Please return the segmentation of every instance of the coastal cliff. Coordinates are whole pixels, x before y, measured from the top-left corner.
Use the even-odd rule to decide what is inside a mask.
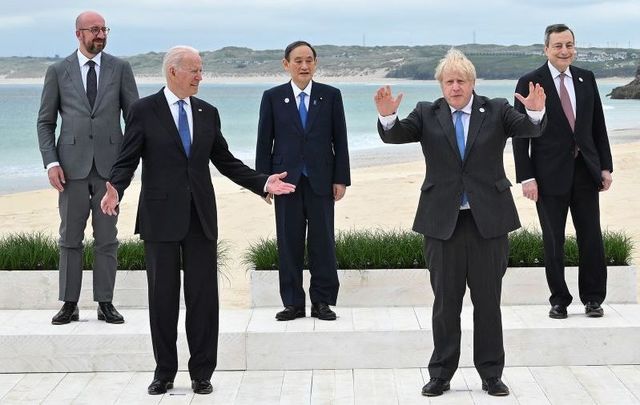
[[[612,99],[640,99],[640,67],[639,65],[636,71],[634,80],[627,84],[626,85],[614,88],[608,96]]]

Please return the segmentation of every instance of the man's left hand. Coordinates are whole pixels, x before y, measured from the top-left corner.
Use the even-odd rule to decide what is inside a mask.
[[[543,88],[541,87],[539,83],[534,85],[533,82],[529,82],[529,93],[526,98],[519,94],[515,92],[515,97],[524,105],[527,110],[534,111],[541,111],[545,108],[546,95]]]
[[[268,177],[266,188],[267,193],[275,195],[280,195],[292,193],[295,191],[296,186],[292,184],[284,182],[281,180],[287,176],[287,172],[283,172],[278,174],[274,174]]]
[[[601,173],[601,178],[602,182],[601,183],[601,187],[600,191],[607,191],[610,187],[612,183],[612,177],[611,173],[607,170],[602,170]]]
[[[333,184],[333,191],[334,201],[338,201],[342,199],[344,196],[346,192],[346,185],[342,184]]]

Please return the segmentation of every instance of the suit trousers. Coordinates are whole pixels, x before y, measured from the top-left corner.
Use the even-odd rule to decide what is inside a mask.
[[[500,306],[502,278],[508,263],[508,240],[507,235],[489,239],[485,239],[480,235],[470,210],[461,210],[451,239],[443,240],[425,237],[425,257],[434,294],[432,321],[434,348],[428,367],[430,376],[450,380],[457,369],[459,363],[461,334],[460,317],[465,291],[468,284],[473,305],[473,354],[474,364],[481,378],[501,377],[504,366],[504,353]]]
[[[336,266],[334,227],[334,200],[332,195],[319,195],[314,192],[307,177],[302,175],[298,183],[295,193],[275,197],[276,224],[279,264],[280,295],[284,305],[305,306],[305,292],[303,286],[303,274],[305,243],[305,238],[308,229],[307,244],[308,262],[311,275],[309,294],[312,303],[323,302],[330,305],[336,305],[339,283]]]
[[[560,305],[567,306],[571,303],[573,298],[568,289],[565,279],[564,255],[565,231],[568,210],[570,209],[577,239],[579,255],[579,269],[578,286],[580,298],[583,304],[589,301],[594,301],[600,304],[604,301],[606,294],[607,271],[604,253],[604,247],[600,224],[599,188],[588,171],[581,153],[575,158],[575,165],[573,183],[569,192],[561,195],[549,195],[541,193],[536,205],[543,235],[546,276],[551,295],[549,300],[552,305]]]
[[[144,241],[147,270],[150,326],[154,355],[156,363],[155,378],[173,381],[178,369],[178,357],[176,345],[179,313],[181,280],[180,273],[181,264],[184,271],[184,295],[186,310],[185,327],[190,356],[188,367],[191,379],[210,379],[217,364],[217,355],[219,320],[219,309],[217,275],[217,242],[205,237],[196,209],[191,205],[190,226],[187,234],[181,241],[169,242]]]
[[[63,301],[78,302],[82,284],[84,237],[87,220],[91,212],[94,243],[93,283],[93,299],[97,302],[112,302],[117,266],[117,216],[110,216],[103,213],[100,207],[100,202],[106,191],[105,179],[99,175],[94,164],[87,178],[76,180],[67,180],[63,192],[59,193],[59,212],[61,220],[59,231],[59,300]]]

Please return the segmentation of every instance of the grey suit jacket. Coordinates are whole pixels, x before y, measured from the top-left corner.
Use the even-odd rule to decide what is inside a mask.
[[[398,121],[386,132],[378,121],[378,129],[381,139],[386,143],[421,142],[426,164],[426,174],[413,227],[415,231],[432,238],[447,240],[453,235],[457,221],[463,189],[467,193],[473,217],[481,235],[486,239],[504,235],[520,226],[516,209],[510,190],[511,184],[505,173],[503,163],[503,151],[508,137],[539,137],[545,121],[535,126],[526,115],[517,111],[504,99],[492,99],[474,95],[464,158],[460,158],[450,107],[442,97],[434,102],[420,102],[407,118]]]
[[[67,179],[73,180],[87,177],[94,161],[98,172],[103,178],[108,178],[122,142],[121,110],[125,117],[131,104],[138,99],[138,92],[132,71],[129,63],[102,52],[97,97],[91,110],[83,84],[77,54],[75,50],[70,56],[50,66],[46,72],[37,124],[39,145],[45,167],[52,162],[59,161]],[[61,128],[56,142],[56,132],[58,113],[61,118]]]

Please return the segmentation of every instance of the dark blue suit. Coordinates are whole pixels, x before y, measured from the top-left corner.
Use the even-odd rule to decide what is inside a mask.
[[[350,175],[346,126],[341,93],[335,87],[313,82],[311,90],[306,127],[301,122],[291,82],[266,90],[261,101],[256,153],[256,170],[263,173],[279,173],[287,170],[288,176],[284,181],[297,185],[296,193],[275,197],[276,216],[280,277],[280,292],[284,305],[305,306],[305,294],[302,284],[302,274],[305,236],[308,226],[308,240],[307,247],[311,276],[310,298],[313,303],[322,302],[335,306],[339,285],[336,269],[334,232],[334,211],[333,184],[350,185]],[[307,175],[301,174],[304,166]]]

